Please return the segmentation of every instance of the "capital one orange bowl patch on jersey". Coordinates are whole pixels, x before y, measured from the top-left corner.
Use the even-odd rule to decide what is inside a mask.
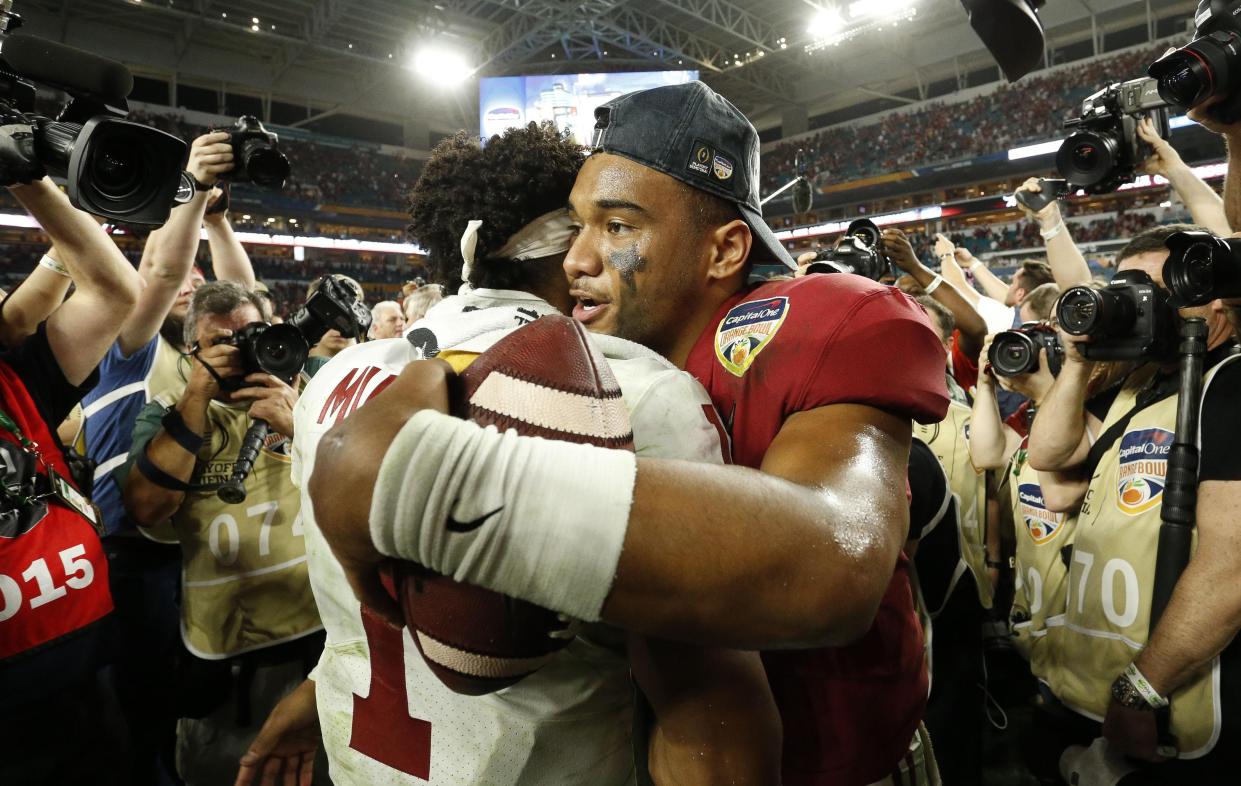
[[[738,377],[743,376],[753,362],[758,353],[770,342],[784,321],[789,309],[788,298],[781,296],[742,303],[731,309],[724,317],[717,328],[715,346],[717,358],[729,372]]]
[[[1174,437],[1174,432],[1157,428],[1126,432],[1121,441],[1119,455],[1117,505],[1120,510],[1129,515],[1137,515],[1161,504],[1167,469],[1167,462]]]
[[[1054,539],[1062,527],[1065,517],[1064,513],[1056,513],[1046,509],[1040,486],[1032,483],[1023,483],[1018,486],[1018,497],[1021,515],[1029,535],[1035,544],[1042,545]]]

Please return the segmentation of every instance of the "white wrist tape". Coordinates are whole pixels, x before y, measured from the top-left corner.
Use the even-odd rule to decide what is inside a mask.
[[[936,274],[930,283],[924,290],[927,295],[931,295],[943,282],[944,280],[941,275]]]
[[[463,582],[479,585],[587,621],[596,621],[613,582],[626,531],[636,475],[636,457],[628,452],[522,436],[425,410],[408,421],[385,454],[376,483],[370,518],[371,537],[380,553],[411,560]]]
[[[1044,230],[1040,229],[1040,235],[1045,241],[1051,239],[1065,231],[1066,227],[1064,221],[1062,220],[1048,230]]]
[[[67,277],[71,275],[67,268],[57,261],[46,254],[40,258],[38,265],[50,270],[60,275]]]
[[[976,260],[966,269],[971,273],[975,272],[979,267],[983,266],[984,263],[980,260]]]

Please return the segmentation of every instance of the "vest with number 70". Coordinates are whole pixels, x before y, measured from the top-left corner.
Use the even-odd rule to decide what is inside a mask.
[[[1069,567],[1064,633],[1055,644],[1061,650],[1046,678],[1056,696],[1079,713],[1096,720],[1104,718],[1110,698],[1110,685],[1147,644],[1167,463],[1174,437],[1178,396],[1170,396],[1136,413],[1119,439],[1103,456],[1092,477],[1077,521],[1076,538]],[[1177,739],[1180,758],[1199,758],[1212,750],[1220,734],[1220,662],[1216,656],[1200,674],[1171,694],[1171,732]],[[1104,431],[1134,408],[1137,396],[1150,382],[1152,372],[1138,372],[1125,383],[1103,422]],[[1218,369],[1240,358],[1232,357],[1212,368],[1203,379],[1203,399]]]

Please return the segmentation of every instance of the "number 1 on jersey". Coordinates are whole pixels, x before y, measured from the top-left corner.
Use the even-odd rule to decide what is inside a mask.
[[[429,780],[430,768],[431,722],[409,716],[405,677],[403,630],[392,625],[363,606],[360,611],[370,653],[371,675],[369,694],[365,699],[354,694],[353,717],[350,744],[351,748],[394,769],[424,780]]]

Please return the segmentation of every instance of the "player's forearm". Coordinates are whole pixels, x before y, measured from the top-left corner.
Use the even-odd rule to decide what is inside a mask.
[[[887,494],[846,494],[809,487],[743,467],[709,467],[683,462],[640,461],[633,505],[615,580],[602,611],[602,618],[618,626],[668,638],[743,649],[849,644],[868,629],[889,582],[909,523],[903,487],[886,489]],[[857,488],[858,484],[844,481],[839,488]],[[674,536],[669,533],[670,522],[677,522]]]
[[[630,635],[627,650],[635,682],[649,701],[655,717],[649,747],[649,769],[655,784],[748,784],[766,786],[780,781],[782,733],[780,720],[759,653],[706,648]]]
[[[1230,223],[1227,216],[1223,199],[1216,193],[1212,187],[1196,175],[1189,166],[1178,166],[1169,170],[1168,175],[1169,182],[1189,211],[1194,222],[1221,236],[1231,235]]]
[[[228,219],[222,216],[209,218],[205,223],[209,246],[211,253],[213,270],[218,280],[233,280],[249,290],[255,286],[255,275],[250,258],[234,232]]]
[[[1091,364],[1072,362],[1066,362],[1032,423],[1028,451],[1030,465],[1037,470],[1060,471],[1072,469],[1074,459],[1080,459],[1081,447],[1086,435],[1086,417],[1085,404]]]

